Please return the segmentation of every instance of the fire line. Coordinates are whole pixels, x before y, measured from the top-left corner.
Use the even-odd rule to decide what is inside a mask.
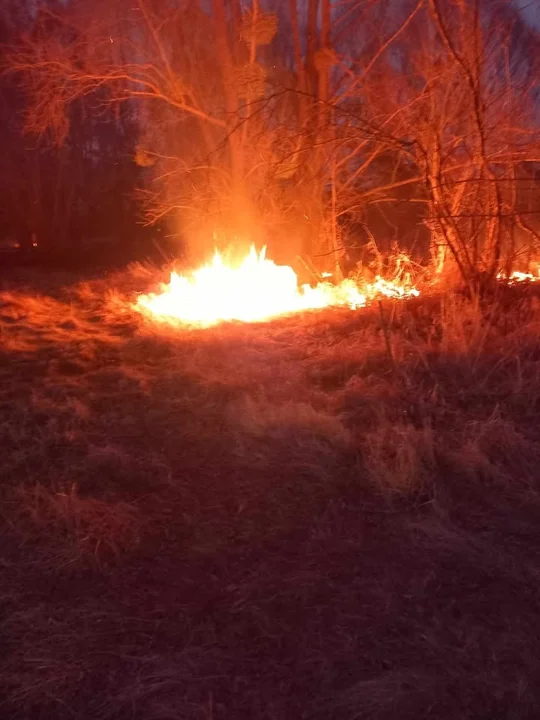
[[[377,277],[373,283],[361,288],[352,280],[347,279],[338,284],[323,282],[314,287],[307,285],[299,286],[296,274],[291,267],[277,265],[266,257],[266,248],[258,252],[253,245],[247,255],[236,267],[225,263],[220,253],[216,251],[211,262],[188,275],[171,272],[169,284],[162,284],[159,292],[139,296],[135,308],[161,322],[178,322],[203,327],[207,327],[226,321],[257,322],[296,312],[341,306],[353,309],[366,306],[370,301],[378,297],[401,299],[418,296],[419,292],[416,288],[399,284]]]

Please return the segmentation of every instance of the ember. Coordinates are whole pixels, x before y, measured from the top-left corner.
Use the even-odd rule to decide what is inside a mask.
[[[339,306],[354,309],[365,306],[373,299],[383,296],[399,299],[420,295],[418,290],[412,287],[399,285],[379,277],[373,283],[361,288],[352,280],[344,280],[338,284],[323,282],[314,287],[307,285],[299,287],[296,274],[290,266],[278,266],[266,257],[265,247],[258,253],[253,246],[246,258],[236,267],[226,264],[219,252],[215,252],[212,262],[195,271],[189,276],[172,272],[169,284],[162,284],[161,292],[139,296],[135,307],[140,311],[151,314],[155,320],[167,322],[176,321],[205,328],[224,321],[256,322],[295,312]]]

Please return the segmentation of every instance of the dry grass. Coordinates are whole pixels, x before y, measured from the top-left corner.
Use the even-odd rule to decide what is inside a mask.
[[[156,278],[141,267],[81,284],[74,277],[25,275],[0,290],[1,563],[3,582],[0,598],[2,653],[0,668],[2,718],[242,720],[445,718],[536,718],[540,704],[539,503],[540,311],[535,293],[518,288],[499,298],[499,306],[472,307],[456,296],[426,298],[386,311],[392,359],[377,311],[325,311],[252,326],[230,325],[203,331],[158,327],[130,311],[126,299]]]
[[[102,558],[117,557],[122,553],[136,548],[139,539],[140,525],[138,514],[133,505],[121,502],[106,502],[90,497],[80,497],[74,484],[68,491],[56,492],[42,485],[28,486],[21,484],[15,488],[12,498],[6,502],[6,507],[10,505],[14,508],[6,514],[13,531],[20,536],[22,544],[33,543],[41,549],[57,545],[61,550],[54,555],[53,571],[59,557],[64,553],[66,563],[99,563]],[[44,566],[44,559],[42,554],[38,561]]]

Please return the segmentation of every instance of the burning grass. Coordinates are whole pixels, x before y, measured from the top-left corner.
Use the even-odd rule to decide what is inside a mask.
[[[377,276],[371,284],[364,283],[362,289],[353,279],[344,279],[338,284],[322,280],[313,287],[307,283],[299,287],[297,276],[291,267],[277,265],[266,257],[266,247],[258,253],[253,245],[248,255],[237,263],[228,263],[216,249],[212,262],[189,274],[180,274],[173,270],[168,283],[163,283],[158,292],[140,295],[135,305],[136,309],[148,315],[156,321],[204,327],[209,327],[224,321],[239,320],[245,322],[257,322],[296,312],[333,307],[348,307],[352,309],[363,307],[374,298],[387,297],[398,299],[419,296],[419,291],[411,285],[410,275],[404,284]],[[397,273],[402,274],[399,264]]]
[[[60,277],[45,282],[37,276],[5,286],[0,295],[0,425],[2,492],[2,657],[0,661],[3,716],[13,718],[263,719],[450,718],[536,717],[540,702],[539,519],[540,304],[534,286],[504,288],[495,306],[474,306],[457,296],[422,298],[355,311],[337,307],[248,325],[230,323],[203,330],[157,324],[130,309],[134,291],[152,279],[142,268],[83,284]]]

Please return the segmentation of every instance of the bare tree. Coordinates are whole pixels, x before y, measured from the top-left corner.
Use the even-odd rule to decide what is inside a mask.
[[[518,188],[523,164],[538,158],[537,118],[533,118],[534,65],[524,47],[538,47],[538,38],[520,22],[519,15],[504,0],[443,3],[439,0],[406,0],[390,5],[382,0],[342,3],[333,8],[329,0],[291,0],[286,4],[253,2],[214,0],[205,8],[195,2],[163,3],[156,0],[81,0],[55,10],[44,8],[11,57],[11,67],[23,77],[29,102],[26,125],[38,134],[52,130],[61,142],[70,128],[70,108],[84,100],[93,115],[126,105],[138,124],[139,140],[135,158],[147,180],[142,191],[149,223],[168,218],[175,230],[192,240],[192,249],[206,250],[215,242],[267,242],[282,236],[286,253],[315,256],[322,269],[335,268],[348,238],[342,237],[346,217],[352,225],[371,224],[375,207],[389,229],[400,207],[414,208],[407,217],[416,224],[422,216],[430,230],[435,269],[444,268],[448,252],[471,287],[482,273],[491,277],[517,260],[520,252],[508,218],[534,243],[535,232],[521,208]]]
[[[534,75],[524,47],[514,42],[520,18],[503,3],[500,7],[490,3],[446,3],[430,0],[415,5],[391,37],[392,46],[382,43],[363,73],[351,79],[347,94],[362,105],[364,119],[372,131],[367,140],[363,131],[357,143],[360,166],[370,161],[369,150],[375,140],[396,158],[395,168],[407,169],[403,179],[392,176],[387,184],[382,180],[356,195],[357,204],[369,198],[384,202],[400,183],[415,186],[417,196],[411,199],[425,206],[425,219],[432,233],[432,248],[436,271],[442,271],[448,251],[472,291],[481,277],[493,278],[502,268],[508,269],[517,260],[516,249],[509,241],[504,227],[521,221],[515,210],[515,187],[522,161],[538,159],[538,127],[532,115]],[[538,42],[533,33],[528,33],[528,43]],[[342,103],[339,110],[346,112],[347,106]]]

